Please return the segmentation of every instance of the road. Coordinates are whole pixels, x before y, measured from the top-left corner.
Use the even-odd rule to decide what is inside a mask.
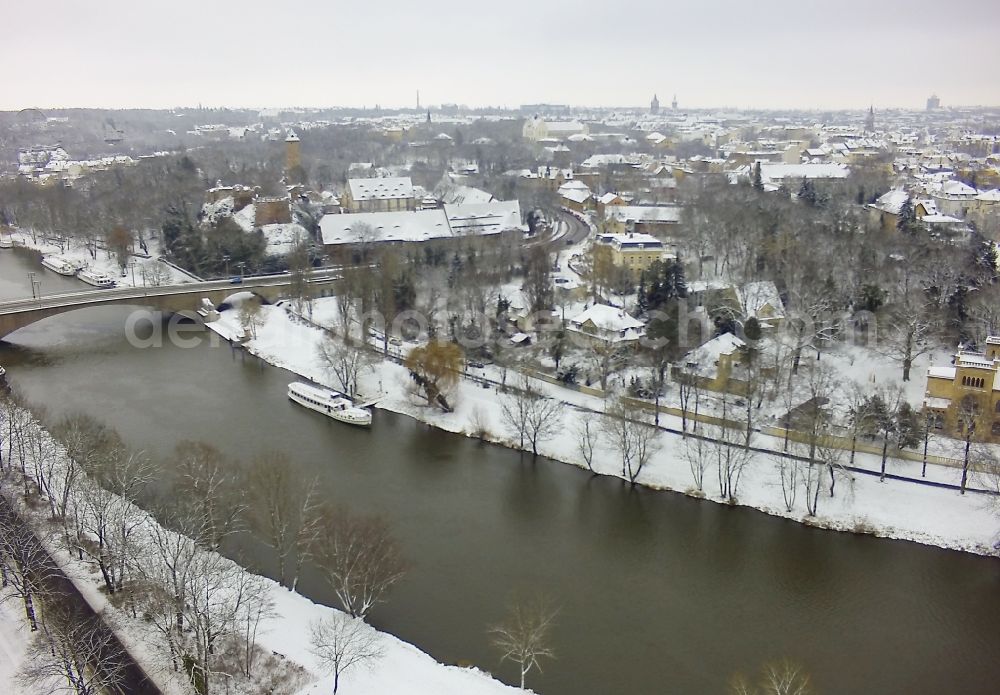
[[[101,636],[106,639],[108,653],[100,661],[106,662],[123,663],[124,667],[118,692],[122,695],[161,695],[160,689],[153,683],[110,628],[105,625],[102,620],[101,625],[105,633]],[[59,597],[58,602],[62,607],[71,609],[75,615],[85,619],[96,616],[100,618],[74,584],[48,555],[32,530],[28,527],[30,541],[46,558],[49,564],[42,572],[42,580],[49,584],[45,592]],[[27,529],[6,498],[0,495],[0,517],[6,526],[8,520]]]
[[[270,276],[242,278],[238,283],[229,279],[153,287],[122,287],[88,290],[0,302],[0,314],[56,307],[83,305],[101,301],[139,299],[147,297],[192,294],[206,291],[232,289],[233,293],[245,289],[288,285],[291,281],[291,274],[285,273]],[[309,282],[320,282],[337,280],[340,271],[336,269],[323,269],[310,273]]]

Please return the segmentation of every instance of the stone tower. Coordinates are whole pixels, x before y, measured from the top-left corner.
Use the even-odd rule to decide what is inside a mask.
[[[660,106],[658,98],[655,93],[650,105],[650,114],[658,114]]]
[[[873,105],[872,105],[867,116],[865,124],[865,133],[875,133],[875,117]]]
[[[298,170],[301,166],[301,160],[300,141],[297,135],[292,131],[290,131],[285,141],[286,156],[285,163],[285,171],[286,175],[295,170]]]

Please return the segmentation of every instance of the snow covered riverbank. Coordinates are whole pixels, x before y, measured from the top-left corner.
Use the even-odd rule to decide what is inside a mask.
[[[996,555],[995,545],[1000,535],[1000,520],[991,497],[890,479],[880,483],[877,477],[855,473],[838,483],[835,497],[821,493],[816,516],[808,516],[802,492],[789,512],[782,492],[779,456],[755,454],[743,474],[738,493],[738,504],[811,525],[906,540],[983,555]],[[461,380],[453,397],[454,412],[446,413],[429,407],[413,395],[409,377],[403,366],[385,359],[360,376],[360,391],[367,395],[382,393],[378,407],[413,417],[449,432],[469,434],[483,427],[488,433],[486,439],[517,449],[512,432],[505,431],[498,391],[468,380]],[[315,381],[330,384],[315,350],[324,333],[290,317],[281,307],[262,307],[262,322],[246,349],[268,362]],[[543,393],[568,405],[558,434],[539,445],[541,455],[584,468],[575,424],[586,417],[596,418],[606,408],[603,399],[538,381],[535,385]],[[663,430],[658,436],[658,450],[638,477],[638,482],[652,488],[690,493],[694,484],[685,451],[686,439]],[[620,460],[606,443],[598,443],[593,463],[595,473],[622,478]],[[950,467],[929,465],[927,480],[957,485],[961,471]],[[237,311],[227,311],[212,328],[227,338],[237,332]],[[919,479],[920,463],[892,459],[888,472]],[[329,321],[333,314],[331,299],[316,300],[314,312],[317,322]],[[705,499],[722,504],[711,468],[705,476]],[[880,462],[878,456],[858,453],[855,466],[877,472]],[[754,440],[755,447],[780,451],[783,443],[775,438],[757,434]],[[662,426],[680,430],[682,425],[677,417],[661,416]]]
[[[260,624],[253,631],[256,657],[253,680],[232,679],[221,693],[328,693],[333,691],[333,677],[326,674],[325,664],[313,653],[310,625],[340,613],[336,609],[315,603],[267,578],[259,577],[207,549],[196,549],[190,540],[160,526],[154,517],[113,493],[96,493],[85,473],[70,465],[64,449],[43,430],[37,428],[47,470],[45,490],[57,497],[62,495],[64,481],[73,481],[66,499],[82,528],[91,529],[97,512],[116,520],[104,551],[110,559],[117,552],[129,552],[127,564],[152,569],[162,560],[153,546],[176,549],[168,557],[183,564],[185,576],[204,572],[206,597],[203,619],[215,621],[221,645],[230,633],[242,629],[240,621],[227,613],[239,593],[252,590],[252,611],[260,610]],[[96,614],[102,614],[127,650],[164,695],[187,695],[195,691],[181,669],[177,669],[162,632],[145,607],[138,614],[129,599],[113,602],[104,589],[106,581],[92,554],[75,552],[62,522],[52,519],[49,508],[35,491],[26,502],[17,479],[11,475],[11,488],[4,493]],[[478,669],[440,664],[414,646],[386,633],[375,632],[373,640],[378,655],[339,675],[340,692],[350,695],[382,695],[386,693],[407,693],[413,695],[511,695],[525,691],[503,684]],[[35,688],[19,690],[14,683],[29,654],[28,644],[32,635],[24,624],[21,598],[9,588],[0,590],[0,632],[0,681],[8,694],[36,692]],[[24,469],[31,471],[42,465],[28,447]],[[114,536],[119,526],[128,532],[127,541]],[[8,472],[17,471],[20,461],[16,455]],[[213,675],[218,684],[227,674],[221,670]],[[36,607],[44,616],[45,602],[36,600]],[[140,603],[150,596],[140,591]],[[140,579],[130,575],[127,584]],[[85,499],[108,501],[96,504]],[[167,613],[172,624],[174,612]]]

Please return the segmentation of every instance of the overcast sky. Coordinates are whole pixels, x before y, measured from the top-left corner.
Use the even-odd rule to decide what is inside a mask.
[[[1000,0],[759,0],[719,1],[505,0],[497,2],[442,0],[262,1],[160,0],[48,0],[44,3],[6,0],[0,12],[4,27],[0,108],[228,106],[413,106],[419,88],[422,104],[516,105],[535,102],[623,106],[647,104],[655,91],[665,104],[676,94],[682,107],[807,108],[922,107],[927,96],[936,91],[945,105],[1000,105]]]

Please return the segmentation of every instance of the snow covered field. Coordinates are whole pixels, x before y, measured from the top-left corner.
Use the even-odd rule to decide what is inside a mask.
[[[738,504],[819,527],[862,532],[987,555],[996,553],[995,545],[1000,537],[1000,518],[989,497],[891,480],[880,483],[878,478],[858,473],[839,483],[835,498],[821,494],[816,517],[808,517],[802,495],[790,512],[785,509],[777,456],[755,454],[745,472],[738,492]],[[470,434],[475,420],[487,426],[491,440],[517,449],[512,432],[505,430],[497,391],[467,380],[461,381],[453,398],[454,412],[446,413],[430,408],[411,394],[410,379],[404,367],[385,360],[361,377],[360,390],[367,398],[382,393],[378,407],[411,416],[447,431]],[[281,306],[265,306],[262,310],[265,320],[247,349],[269,362],[320,383],[332,384],[317,356],[316,348],[323,332],[290,318]],[[540,454],[573,465],[585,467],[575,426],[584,416],[595,417],[605,409],[604,400],[537,380],[536,388],[576,409],[567,411],[558,434],[540,445]],[[657,437],[658,450],[637,481],[652,488],[689,492],[694,488],[685,449],[685,438],[663,431]],[[595,472],[622,478],[621,463],[609,446],[599,443],[594,463]],[[961,472],[955,468],[929,465],[927,479],[957,484]],[[887,471],[901,475],[920,477],[920,463],[891,459]],[[320,323],[333,321],[335,299],[320,299],[315,302],[314,319]],[[237,330],[237,311],[227,311],[212,328],[227,337]],[[754,437],[755,446],[780,452],[783,443],[778,439],[759,434]],[[706,498],[720,503],[713,468],[708,469],[705,481]],[[859,453],[854,464],[877,472],[880,457]],[[680,419],[661,415],[661,426],[681,429]],[[869,370],[870,365],[853,358],[859,369]],[[408,348],[393,348],[399,355]]]

